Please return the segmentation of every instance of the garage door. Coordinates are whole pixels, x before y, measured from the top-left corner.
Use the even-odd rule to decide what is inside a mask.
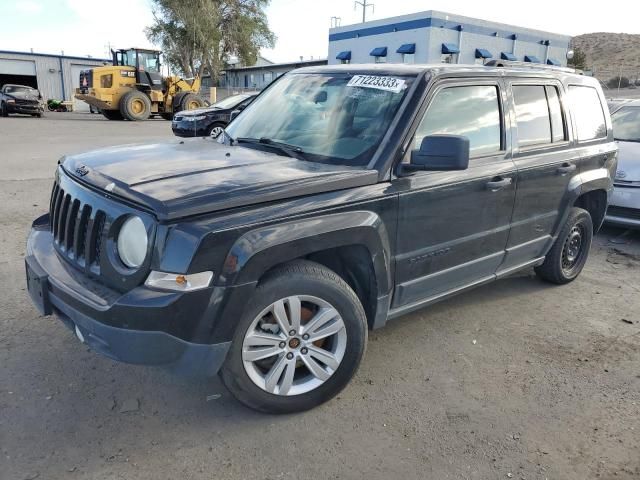
[[[12,84],[25,85],[37,88],[37,82],[35,62],[33,61],[0,58],[0,87],[6,84]]]
[[[36,75],[36,69],[34,61],[21,60],[5,59],[0,58],[0,74],[7,75],[34,76]]]
[[[95,65],[89,65],[71,64],[71,75],[73,88],[74,104],[74,111],[85,112],[89,112],[89,106],[86,102],[76,99],[75,98],[75,89],[79,87],[79,79],[81,71],[90,69],[95,68]]]

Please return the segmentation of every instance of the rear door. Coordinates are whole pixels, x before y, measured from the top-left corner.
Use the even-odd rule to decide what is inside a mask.
[[[562,213],[566,211],[567,194],[570,182],[579,173],[578,164],[580,160],[579,154],[570,142],[566,104],[566,93],[561,83],[552,79],[520,79],[509,81],[510,114],[514,161],[518,170],[518,184],[511,231],[507,247],[507,255],[498,273],[506,273],[532,262],[543,256],[553,241],[553,236]]]
[[[453,291],[493,279],[496,270],[504,258],[515,194],[516,169],[511,159],[504,127],[503,111],[504,99],[501,83],[497,78],[473,81],[445,80],[434,88],[425,106],[410,148],[415,149],[426,135],[439,134],[463,135],[470,139],[471,158],[468,170],[447,172],[421,171],[411,176],[394,179],[396,186],[400,191],[396,267],[396,288],[392,307],[400,310],[425,303]]]

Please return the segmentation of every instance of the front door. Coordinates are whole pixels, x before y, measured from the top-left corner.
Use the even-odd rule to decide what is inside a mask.
[[[468,170],[445,172],[425,171],[394,180],[400,193],[396,266],[396,288],[391,308],[400,309],[421,305],[444,295],[495,278],[496,269],[504,259],[516,189],[516,169],[510,157],[503,116],[505,98],[499,82],[490,80],[470,83],[454,81],[443,82],[431,93],[426,110],[416,130],[412,148],[416,148],[425,136],[435,134],[461,135],[470,138],[471,158]]]

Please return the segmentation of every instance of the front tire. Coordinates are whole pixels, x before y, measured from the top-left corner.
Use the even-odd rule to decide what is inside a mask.
[[[582,270],[587,260],[593,237],[593,225],[591,217],[588,211],[577,207],[573,207],[553,246],[546,256],[543,264],[535,268],[536,275],[545,281],[557,284],[566,284],[576,279]]]
[[[0,106],[0,116],[3,117],[8,117],[8,109],[6,105],[7,104],[3,102]]]
[[[231,348],[220,373],[223,382],[238,400],[253,409],[269,413],[289,413],[307,410],[327,401],[339,393],[353,377],[365,352],[367,337],[367,325],[365,313],[357,296],[345,281],[334,272],[314,262],[299,260],[277,269],[259,284],[252,299],[237,326]]]
[[[138,121],[147,120],[151,114],[151,102],[148,96],[137,90],[132,90],[123,95],[120,104],[120,111],[125,119],[132,121]]]
[[[206,105],[203,99],[197,95],[193,93],[188,93],[181,98],[180,103],[180,111],[191,110],[202,108]]]
[[[214,139],[218,138],[223,132],[225,128],[225,124],[221,123],[214,123],[208,128],[206,137],[207,136],[209,136]]]

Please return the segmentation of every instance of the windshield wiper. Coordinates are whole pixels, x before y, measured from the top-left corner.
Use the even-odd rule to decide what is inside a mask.
[[[264,137],[258,139],[247,137],[240,137],[235,140],[235,143],[245,143],[262,145],[266,145],[275,149],[285,154],[286,156],[300,160],[306,160],[304,151],[300,147],[277,141]]]

